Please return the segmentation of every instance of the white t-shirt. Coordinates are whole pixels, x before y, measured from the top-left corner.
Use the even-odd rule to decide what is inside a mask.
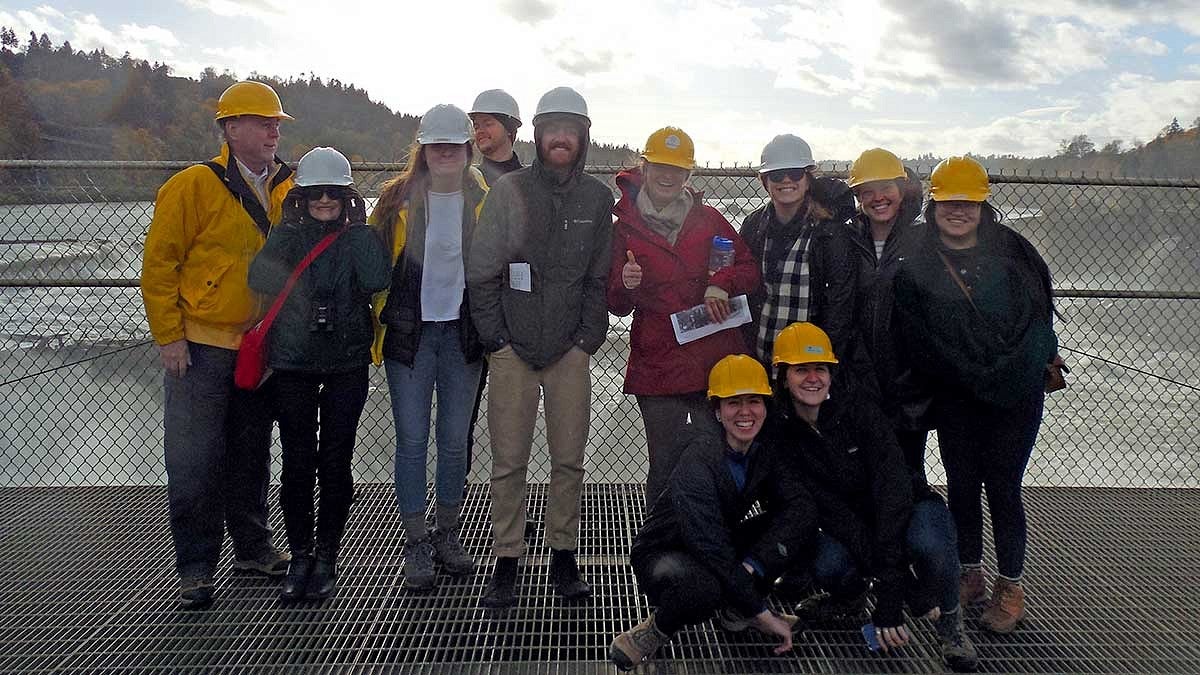
[[[422,274],[421,303],[423,321],[448,321],[458,319],[465,286],[465,275],[462,248],[462,220],[464,205],[463,192],[449,193],[427,192],[427,226]]]
[[[875,240],[874,245],[876,256],[876,260],[880,260],[886,244],[886,240]]]

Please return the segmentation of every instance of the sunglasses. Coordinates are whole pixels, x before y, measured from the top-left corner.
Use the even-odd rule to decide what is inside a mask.
[[[339,186],[311,186],[303,188],[302,195],[306,200],[313,201],[319,200],[326,195],[331,199],[336,200],[342,200],[347,196],[348,192],[347,188]]]
[[[795,182],[800,182],[806,174],[808,170],[801,168],[788,168],[769,171],[765,173],[766,179],[773,183],[782,182],[785,178],[790,179]]]

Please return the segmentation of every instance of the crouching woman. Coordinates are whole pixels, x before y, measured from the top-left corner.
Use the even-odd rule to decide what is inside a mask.
[[[791,650],[794,619],[767,609],[765,593],[780,573],[798,561],[815,532],[815,508],[785,453],[758,439],[767,419],[770,388],[764,367],[750,356],[732,355],[719,360],[708,376],[708,395],[721,432],[693,431],[660,499],[656,500],[632,547],[630,560],[640,588],[657,608],[647,619],[613,639],[609,660],[626,671],[650,657],[683,626],[703,622],[722,609],[725,626],[750,626],[779,639],[776,654]],[[744,518],[757,501],[763,512],[748,520]]]
[[[819,527],[812,566],[812,579],[835,598],[846,599],[866,590],[865,576],[874,577],[875,608],[871,619],[882,650],[904,647],[910,640],[901,609],[907,599],[910,612],[934,620],[944,663],[953,670],[973,671],[977,664],[976,650],[965,633],[958,598],[958,565],[953,525],[943,502],[924,491],[914,506],[914,487],[891,425],[872,397],[855,395],[853,387],[841,387],[831,399],[830,388],[837,360],[828,335],[813,323],[799,322],[786,327],[773,345],[777,395],[781,403],[773,432],[789,450],[816,504]]]

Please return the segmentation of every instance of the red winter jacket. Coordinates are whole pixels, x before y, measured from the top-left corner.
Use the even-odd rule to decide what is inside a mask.
[[[716,209],[702,204],[700,193],[692,192],[697,201],[686,217],[674,246],[646,225],[636,205],[636,197],[644,179],[639,169],[618,173],[616,184],[623,194],[612,210],[616,218],[613,234],[613,251],[607,296],[608,310],[619,317],[633,314],[630,342],[631,346],[624,388],[625,393],[637,395],[671,395],[706,391],[709,370],[719,360],[728,354],[749,353],[740,329],[728,329],[684,345],[676,341],[670,318],[671,314],[704,303],[704,291],[710,284],[723,288],[731,297],[752,292],[760,284],[760,272],[752,254],[731,225]],[[709,278],[708,266],[713,237],[718,235],[733,240],[735,248],[735,263]],[[626,251],[632,251],[643,272],[642,284],[632,291],[624,287],[620,273],[627,260]]]

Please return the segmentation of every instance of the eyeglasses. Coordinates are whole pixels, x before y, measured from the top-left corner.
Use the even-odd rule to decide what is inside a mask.
[[[348,192],[347,188],[340,186],[309,186],[302,189],[302,194],[305,199],[311,201],[317,201],[327,195],[330,199],[337,200],[342,200],[347,196]]]
[[[802,168],[790,168],[786,169],[779,169],[766,172],[765,176],[769,182],[775,183],[782,182],[785,178],[790,179],[795,182],[800,182],[807,173],[807,170]]]

